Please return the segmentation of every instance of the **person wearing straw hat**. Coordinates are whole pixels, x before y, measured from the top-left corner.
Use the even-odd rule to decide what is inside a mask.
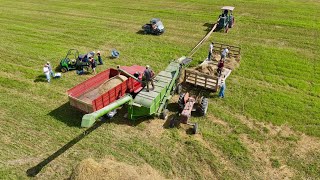
[[[225,96],[226,83],[225,82],[225,75],[221,78],[220,89],[219,94],[219,98],[224,98]]]
[[[48,65],[49,64],[44,64],[43,71],[46,77],[47,82],[50,83],[50,71]]]
[[[151,83],[152,87],[152,89],[154,89],[154,85],[153,80],[152,78],[154,74],[153,74],[152,70],[151,70],[149,65],[146,65],[146,68],[144,72],[144,76],[146,81],[146,87],[147,87],[146,91],[149,92],[149,83]]]
[[[52,67],[49,61],[47,61],[47,66],[49,70],[50,75],[53,77],[54,77],[54,73],[52,69]]]

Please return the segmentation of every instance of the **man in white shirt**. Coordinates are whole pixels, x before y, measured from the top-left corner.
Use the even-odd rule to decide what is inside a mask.
[[[43,68],[43,71],[46,76],[47,82],[50,83],[50,72],[49,68],[47,64],[45,64]]]
[[[54,77],[54,73],[52,69],[52,67],[49,61],[47,61],[47,66],[49,70],[50,75],[53,77]]]
[[[211,57],[213,52],[214,46],[213,47],[214,43],[212,41],[210,45],[209,44],[209,48],[208,61],[212,60],[211,59]]]
[[[225,60],[225,59],[229,52],[228,48],[226,48],[222,51],[221,56],[221,61],[223,59],[224,62]]]

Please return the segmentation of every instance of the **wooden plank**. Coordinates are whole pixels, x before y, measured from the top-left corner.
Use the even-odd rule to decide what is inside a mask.
[[[214,42],[214,52],[219,53],[219,55],[224,48],[229,47],[229,52],[232,53],[232,57],[234,57],[240,55],[241,49],[240,47],[226,44],[218,43],[219,42]]]
[[[195,74],[200,76],[203,77],[215,79],[216,78],[212,75],[208,75],[200,72],[198,72],[194,70],[192,70],[186,69],[186,71],[190,74]]]
[[[215,86],[216,84],[216,82],[212,83],[208,83],[206,84],[205,82],[201,82],[197,81],[199,82],[195,83],[194,82],[193,80],[188,80],[188,78],[186,82],[190,83],[199,84],[197,85],[208,86]]]
[[[196,80],[196,78],[194,77],[189,77],[185,80],[194,81],[195,82],[195,79],[198,83],[199,82],[204,82],[202,83],[206,82],[209,83],[213,83],[217,81],[214,79],[207,79],[209,78],[203,79],[198,79]]]

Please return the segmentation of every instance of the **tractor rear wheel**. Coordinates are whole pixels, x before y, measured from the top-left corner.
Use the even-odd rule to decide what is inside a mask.
[[[166,120],[168,119],[169,112],[168,109],[164,109],[161,114],[160,117],[161,119]]]
[[[229,27],[228,23],[225,28],[225,33],[228,33]]]
[[[183,93],[179,95],[178,106],[179,104],[179,110],[180,112],[184,109],[185,103],[184,101],[185,93]]]
[[[61,67],[61,69],[60,69],[62,73],[64,73],[68,71],[69,70],[65,67]]]
[[[233,16],[232,19],[232,23],[231,27],[233,27],[235,25],[235,21]]]
[[[205,116],[207,112],[208,106],[208,99],[206,98],[200,98],[202,99],[200,104],[200,108],[199,111],[200,109],[200,114],[203,116]]]

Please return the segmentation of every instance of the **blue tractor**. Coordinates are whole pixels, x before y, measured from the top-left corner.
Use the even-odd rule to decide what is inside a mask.
[[[227,33],[229,29],[233,27],[235,22],[233,14],[234,7],[230,6],[225,6],[221,8],[222,12],[222,13],[219,17],[217,24],[216,30],[218,31],[224,29],[225,32]]]

